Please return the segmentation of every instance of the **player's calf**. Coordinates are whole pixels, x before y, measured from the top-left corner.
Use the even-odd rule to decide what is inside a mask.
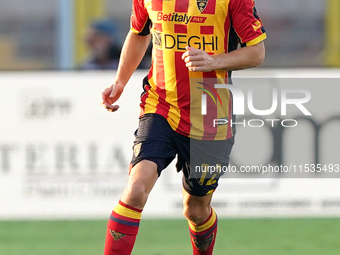
[[[212,255],[216,237],[217,231],[217,217],[215,212],[210,205],[212,194],[203,197],[190,195],[185,189],[183,193],[184,197],[183,203],[184,207],[184,215],[187,219],[189,223],[189,228],[191,239],[192,246],[193,250],[193,255]]]
[[[112,212],[108,222],[107,228],[106,239],[105,244],[104,255],[130,255],[132,251],[139,228],[142,210],[132,207],[127,205],[121,201],[119,202]]]
[[[104,255],[130,255],[133,249],[137,234],[138,234],[139,226],[143,209],[149,194],[158,177],[157,168],[156,164],[150,161],[141,161],[131,170],[128,184],[122,196],[122,198],[112,212],[108,222],[104,252]]]
[[[193,255],[212,255],[217,233],[217,216],[212,207],[211,209],[211,213],[207,220],[201,224],[200,225],[196,225],[192,223],[189,221],[189,228],[191,237],[191,241],[193,250]]]

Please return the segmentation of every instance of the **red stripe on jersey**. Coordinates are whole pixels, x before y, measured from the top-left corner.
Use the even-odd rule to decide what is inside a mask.
[[[214,26],[201,26],[200,29],[200,33],[203,34],[214,34]]]
[[[203,14],[215,14],[216,6],[216,0],[209,0],[205,9],[202,13]]]
[[[166,85],[165,78],[164,60],[163,52],[162,50],[156,49],[156,62],[155,64],[157,68],[156,71],[158,73],[154,74],[156,78],[155,82],[157,87],[156,89],[156,93],[157,93],[159,97],[158,99],[158,103],[156,107],[157,108],[155,113],[159,114],[167,118],[170,107],[169,102],[168,104],[165,100],[166,98],[166,94],[165,83]]]
[[[154,30],[158,31],[159,32],[163,32],[162,27],[162,23],[154,23],[153,26]]]
[[[187,33],[187,25],[185,25],[175,24],[174,27],[174,32],[177,33]]]
[[[214,120],[218,118],[217,111],[217,107],[214,102],[213,99],[209,96],[207,96],[207,115],[204,115],[203,118],[204,132],[203,136],[205,140],[214,140],[217,132],[217,126],[215,127],[213,126]],[[210,71],[212,72],[204,72],[203,75],[203,82],[205,85],[213,88],[216,83],[217,83],[217,76],[215,71]],[[219,103],[219,100],[215,102]]]
[[[190,132],[190,83],[188,69],[185,64],[182,58],[183,52],[175,52],[175,64],[176,68],[175,69],[176,74],[177,90],[177,101],[179,109],[181,109],[180,114],[180,120],[176,131],[182,134],[187,136]]]
[[[163,0],[152,0],[152,11],[162,11],[163,9]]]
[[[186,13],[188,12],[189,2],[189,0],[176,0],[175,5],[175,12],[179,12]]]

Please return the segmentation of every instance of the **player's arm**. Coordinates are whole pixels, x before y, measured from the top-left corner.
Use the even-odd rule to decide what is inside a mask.
[[[120,107],[117,105],[113,105],[119,98],[123,91],[125,86],[136,69],[140,63],[145,53],[150,42],[150,35],[142,36],[130,31],[128,34],[122,49],[118,68],[116,78],[114,84],[104,90],[101,95],[102,97],[102,105],[109,111],[115,112]]]
[[[217,54],[210,56],[206,52],[188,47],[186,52],[184,53],[183,58],[186,63],[186,66],[192,71],[201,71],[224,70],[229,71],[245,69],[257,66],[263,62],[265,55],[265,50],[263,41],[266,37],[265,30],[259,17],[256,9],[254,0],[228,0],[228,7],[229,15],[231,19],[233,27],[241,43],[246,46],[228,53]]]
[[[265,43],[261,42],[255,45],[244,47],[229,53],[225,53],[214,55],[210,55],[204,51],[195,48],[187,47],[187,51],[183,54],[182,58],[185,62],[190,71],[200,72],[207,72],[215,70],[221,70],[230,71],[246,69],[260,65],[263,61],[265,57],[265,49],[264,44]]]

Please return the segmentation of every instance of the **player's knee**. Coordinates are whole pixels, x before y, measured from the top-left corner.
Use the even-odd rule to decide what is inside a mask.
[[[133,207],[139,208],[143,208],[145,205],[148,197],[148,193],[146,187],[143,183],[139,182],[135,182],[133,183],[129,183],[124,192],[122,197],[122,201],[123,201],[127,204]]]
[[[208,209],[206,206],[200,205],[186,205],[185,203],[184,207],[183,214],[187,220],[188,220],[198,225],[205,221],[206,219],[206,215],[207,209],[209,210],[210,206]]]
[[[184,205],[183,212],[183,214],[186,219],[191,220],[193,217],[193,212],[188,206]]]

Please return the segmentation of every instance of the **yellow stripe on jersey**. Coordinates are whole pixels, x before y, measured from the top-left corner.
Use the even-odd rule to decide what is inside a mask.
[[[231,120],[229,118],[230,111],[229,107],[230,101],[229,101],[231,97],[230,92],[228,89],[217,89],[217,91],[220,96],[223,103],[222,105],[218,104],[217,105],[217,114],[218,118],[228,118],[229,124]],[[215,140],[222,140],[226,139],[226,135],[228,131],[229,127],[231,130],[231,125],[218,125],[217,128],[216,137],[215,135]],[[224,84],[226,79],[222,79],[218,78],[217,80],[217,84]]]
[[[125,217],[131,218],[134,219],[141,219],[141,213],[130,209],[123,206],[119,204],[116,204],[118,205],[114,208],[114,212]]]
[[[177,87],[176,78],[175,72],[171,69],[170,73],[168,68],[165,68],[164,71],[165,86],[166,92],[166,97],[165,101],[169,104],[169,108],[168,117],[167,119],[172,129],[175,130],[177,129],[181,118],[181,114],[179,110],[178,103]],[[165,63],[175,63],[175,55],[170,51],[163,51],[164,56],[163,57]],[[170,31],[174,34],[173,28],[174,30],[173,25]]]
[[[146,98],[145,103],[145,113],[155,113],[157,109],[156,107],[159,102],[158,103],[159,96],[156,92],[155,90],[156,88],[156,83],[155,85],[153,78],[149,79],[150,88],[148,92],[149,96]]]
[[[135,29],[132,27],[131,26],[131,31],[136,34],[137,34],[141,33]]]
[[[267,38],[266,35],[266,33],[264,33],[262,34],[256,38],[250,41],[246,42],[247,47],[248,46],[252,46],[255,45],[264,40]]]
[[[198,82],[203,83],[203,74],[200,72],[191,72],[190,87],[191,102],[190,103],[190,120],[192,124],[190,132],[190,137],[196,139],[201,140],[204,134],[204,117],[201,113],[201,99],[204,92],[203,90],[196,88],[201,86]]]

